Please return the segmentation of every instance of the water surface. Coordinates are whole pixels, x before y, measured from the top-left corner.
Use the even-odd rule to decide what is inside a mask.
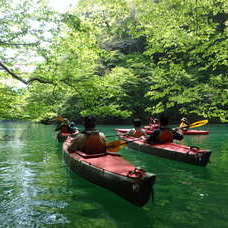
[[[108,190],[91,183],[70,171],[63,161],[60,144],[58,144],[55,138],[54,126],[29,123],[7,122],[0,122],[0,215],[0,227],[43,227],[110,228],[131,228],[138,227],[147,228],[195,227],[217,227],[222,228],[228,227],[228,125],[208,125],[199,129],[209,130],[209,135],[195,136],[185,136],[183,143],[187,145],[192,145],[212,150],[211,163],[206,167],[201,167],[157,157],[132,150],[125,147],[119,153],[133,164],[158,175],[154,186],[155,194],[155,199],[141,208],[136,207]],[[113,128],[127,128],[131,126],[111,126],[99,125],[98,129],[103,131],[106,135],[113,136],[108,138],[110,141],[116,139]],[[5,134],[9,137],[4,138]]]

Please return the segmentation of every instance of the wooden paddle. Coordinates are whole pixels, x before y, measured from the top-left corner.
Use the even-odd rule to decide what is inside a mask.
[[[55,118],[55,120],[62,121],[66,120],[65,119],[64,117],[60,116],[59,116]]]
[[[136,139],[129,141],[121,140],[117,140],[110,142],[107,143],[106,146],[108,152],[117,152],[124,147],[128,145],[129,142],[133,142],[139,140],[139,138],[136,138]]]
[[[127,146],[127,142],[123,140],[117,140],[110,142],[106,143],[106,147],[108,152],[118,152],[122,147]]]

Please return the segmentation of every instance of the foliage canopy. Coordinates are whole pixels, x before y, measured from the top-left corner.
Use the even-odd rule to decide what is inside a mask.
[[[1,112],[2,118],[26,118],[37,120],[63,115],[75,120],[87,114],[93,114],[104,120],[124,119],[136,116],[145,119],[150,115],[155,115],[165,112],[177,119],[182,115],[215,119],[228,123],[228,68],[227,32],[228,4],[226,0],[191,0],[187,1],[177,0],[81,0],[73,10],[64,14],[56,14],[45,7],[45,2],[40,3],[37,10],[32,2],[27,8],[27,1],[22,1],[20,7],[12,8],[7,1],[1,0],[0,10],[11,9],[0,20],[2,29],[0,35],[1,63],[22,79],[28,84],[22,93],[2,85],[1,93],[6,97],[4,101],[12,106],[17,106],[18,100],[21,104],[16,116],[12,114],[8,105],[5,112]],[[42,61],[36,63],[35,70],[26,74],[17,66],[21,64],[16,53],[11,59],[9,49],[21,53],[28,58],[30,51],[41,57]],[[0,71],[2,78],[13,76],[2,67],[4,71]],[[29,45],[11,45],[16,43],[29,42]],[[26,62],[31,65],[31,59],[27,58]],[[35,20],[36,30],[31,24]],[[37,38],[27,38],[33,36]]]

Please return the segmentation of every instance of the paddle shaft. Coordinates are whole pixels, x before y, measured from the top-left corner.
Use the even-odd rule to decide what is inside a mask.
[[[107,148],[110,148],[120,146],[126,144],[130,143],[128,142],[133,142],[139,140],[139,138],[135,139],[130,141],[128,141],[124,139],[120,139],[119,141],[121,141],[121,140],[126,142],[122,143],[117,144],[119,145],[107,146]]]

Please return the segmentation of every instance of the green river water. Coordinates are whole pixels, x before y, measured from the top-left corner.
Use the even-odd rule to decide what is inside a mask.
[[[0,227],[35,227],[104,228],[184,228],[188,227],[201,228],[223,228],[228,227],[228,125],[214,125],[210,124],[199,129],[209,130],[209,135],[201,136],[185,136],[182,144],[199,146],[212,151],[211,162],[205,168],[157,157],[132,150],[125,147],[119,153],[133,164],[158,175],[154,187],[155,194],[154,202],[150,201],[142,208],[138,208],[108,190],[91,183],[70,171],[64,163],[61,151],[61,145],[55,140],[56,134],[53,130],[55,126],[30,123],[8,122],[0,122],[0,215]],[[130,126],[100,125],[96,127],[107,135],[115,135],[113,128],[129,128]],[[107,138],[111,141],[118,138],[114,137]],[[6,141],[4,135],[9,135]]]

